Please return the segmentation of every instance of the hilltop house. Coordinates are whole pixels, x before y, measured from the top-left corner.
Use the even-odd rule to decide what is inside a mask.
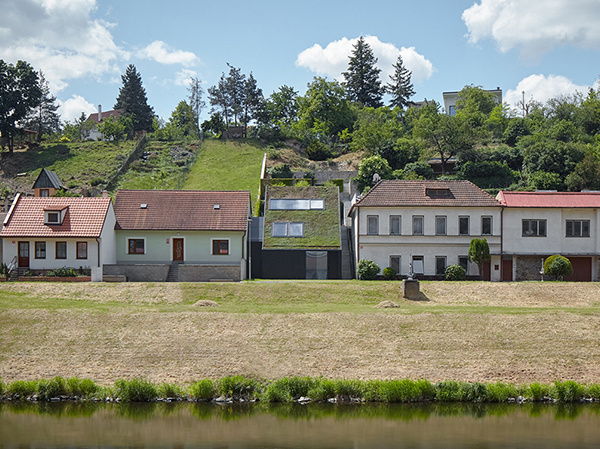
[[[129,281],[199,281],[222,280],[239,281],[246,278],[247,254],[247,235],[250,213],[250,195],[248,191],[178,191],[156,190],[118,190],[115,199],[116,264],[105,267],[104,274],[125,276]]]
[[[94,140],[103,140],[103,135],[98,130],[98,126],[103,120],[113,117],[116,121],[121,115],[124,110],[118,109],[106,111],[102,111],[102,106],[98,104],[98,112],[89,115],[86,121],[89,131],[88,138]]]
[[[259,238],[253,238],[251,253],[252,261],[252,277],[280,279],[342,279],[342,256],[340,222],[340,202],[338,186],[313,186],[309,187],[289,186],[267,186],[264,208],[264,217],[255,218],[254,222],[259,224],[253,227],[253,235],[259,235]]]
[[[459,91],[449,91],[447,92],[443,92],[444,110],[447,115],[454,116],[456,113],[456,104],[459,97]],[[502,91],[499,86],[494,90],[486,90],[485,92],[493,94],[495,97],[496,103],[500,105],[502,104]]]
[[[101,281],[103,265],[116,262],[114,236],[115,216],[110,198],[61,198],[25,197],[18,194],[4,220],[4,225],[0,233],[3,249],[3,261],[6,265],[15,264],[21,273],[30,270],[45,271],[63,267],[72,268],[90,268],[92,281]]]
[[[471,239],[486,237],[492,257],[491,264],[484,264],[483,278],[489,280],[500,280],[501,230],[500,226],[501,210],[500,203],[469,181],[427,181],[385,180],[378,183],[363,197],[355,201],[349,212],[353,225],[353,244],[356,263],[361,259],[372,260],[382,268],[391,267],[399,274],[406,275],[412,270],[417,278],[442,279],[447,265],[462,265],[469,276],[479,276],[478,267],[468,261],[468,251]]]
[[[39,197],[49,197],[54,195],[58,191],[64,190],[67,188],[62,183],[60,179],[56,173],[47,169],[43,168],[37,178],[33,186],[34,192],[34,196]]]
[[[554,254],[565,255],[572,262],[574,273],[565,280],[582,281],[600,281],[600,264],[598,260],[600,253],[600,192],[514,192],[500,191],[496,196],[502,207],[501,231],[502,235],[502,280],[539,280],[544,258]]]

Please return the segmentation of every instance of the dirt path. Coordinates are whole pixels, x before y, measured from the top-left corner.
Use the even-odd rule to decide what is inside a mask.
[[[265,314],[207,312],[205,308],[178,312],[112,307],[109,312],[100,311],[11,308],[0,309],[0,377],[5,381],[74,376],[91,378],[106,385],[120,378],[144,377],[150,380],[185,383],[208,377],[215,378],[238,374],[270,379],[292,375],[325,376],[335,378],[426,378],[432,381],[449,379],[473,381],[550,382],[556,379],[570,379],[582,382],[597,382],[600,365],[600,315],[596,310],[600,299],[597,285],[586,285],[567,302],[568,308],[556,306],[567,301],[561,285],[536,293],[532,289],[540,284],[462,284],[458,291],[456,284],[428,284],[426,290],[430,301],[417,313],[399,309],[387,309],[371,313],[315,313]],[[181,291],[170,284],[124,284],[120,287],[100,287],[83,284],[14,284],[0,287],[0,295],[4,292],[59,296],[99,302],[116,300],[131,303],[181,302]],[[435,307],[444,304],[468,307],[475,305],[493,306],[484,312],[441,311]],[[539,313],[519,308],[540,307]]]

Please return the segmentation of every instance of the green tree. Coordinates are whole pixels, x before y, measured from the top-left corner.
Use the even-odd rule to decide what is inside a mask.
[[[392,170],[387,161],[378,155],[374,155],[361,160],[359,165],[358,174],[356,180],[358,184],[358,189],[361,193],[365,188],[374,186],[376,179],[391,179],[392,175]]]
[[[218,112],[211,115],[210,119],[205,121],[201,124],[201,128],[204,133],[212,133],[217,136],[220,136],[226,129],[227,131],[227,126],[222,114]]]
[[[200,115],[202,110],[205,106],[205,102],[203,98],[204,94],[204,91],[202,87],[202,83],[200,79],[196,77],[190,77],[190,83],[188,87],[189,96],[188,97],[189,104],[194,114],[195,118],[195,126],[197,135],[200,135]]]
[[[390,82],[385,87],[385,92],[391,95],[390,106],[394,107],[398,107],[402,109],[410,107],[413,103],[409,100],[415,93],[413,85],[411,81],[411,73],[404,65],[401,55],[399,55],[397,61],[393,66],[395,72],[390,77]]]
[[[246,128],[248,123],[249,122],[254,119],[258,119],[261,114],[261,110],[264,104],[264,99],[262,89],[258,88],[256,80],[251,72],[244,84],[244,96],[242,101],[243,109],[243,118],[244,128]]]
[[[358,261],[357,268],[358,280],[374,280],[380,271],[380,267],[374,262],[366,259],[362,259]]]
[[[41,92],[41,96],[39,104],[36,108],[31,110],[24,122],[25,127],[32,130],[37,131],[37,141],[41,142],[43,134],[51,134],[60,132],[60,117],[57,112],[58,106],[56,103],[56,97],[51,94],[48,83],[45,78],[43,72],[39,71],[39,80]]]
[[[462,164],[457,174],[457,178],[468,180],[472,182],[479,187],[484,189],[493,188],[505,188],[514,183],[516,179],[512,171],[506,163],[502,163],[498,161],[469,161],[464,164]]]
[[[461,117],[467,121],[472,127],[481,127],[489,117],[492,111],[497,105],[497,97],[492,93],[484,90],[479,86],[468,85],[464,87],[458,94],[458,98],[456,104],[456,115]]]
[[[39,106],[42,95],[42,91],[39,81],[38,74],[26,61],[18,61],[15,66],[0,59],[0,132],[5,139],[6,137],[10,155],[13,153],[14,145],[14,138],[17,132],[17,123],[26,118],[29,113],[35,108]]]
[[[396,170],[393,175],[398,179],[414,180],[421,179],[434,179],[435,175],[433,170],[429,164],[425,162],[413,162],[405,165],[405,167],[401,170]]]
[[[131,118],[134,131],[152,131],[152,126],[154,114],[153,108],[148,105],[146,92],[143,86],[141,76],[132,63],[127,68],[125,74],[121,76],[123,85],[120,89],[114,108],[115,109],[122,109],[125,116]]]
[[[488,242],[487,242],[486,238],[477,239],[479,238],[475,238],[471,240],[469,248],[468,253],[469,260],[477,265],[479,274],[481,280],[483,280],[483,267],[485,262],[489,262],[491,260]]]
[[[393,146],[397,139],[401,137],[404,131],[402,124],[398,118],[399,109],[392,109],[385,107],[377,108],[365,107],[358,111],[352,134],[352,140],[349,146],[354,151],[366,150],[368,154],[372,154],[376,153],[378,149],[389,145]]]
[[[122,139],[129,131],[133,130],[133,125],[131,117],[124,116],[120,116],[116,121],[112,116],[105,119],[99,124],[98,128],[99,132],[103,134],[104,138],[109,140],[118,141]]]
[[[597,156],[593,154],[588,154],[582,161],[575,165],[574,169],[566,178],[566,185],[569,191],[580,191],[585,189],[592,190],[600,190],[600,161]]]
[[[348,70],[342,73],[345,80],[343,84],[345,89],[348,100],[355,102],[368,107],[379,107],[383,105],[382,101],[383,91],[379,77],[381,70],[376,66],[377,61],[369,44],[364,39],[361,35],[353,47],[353,51],[349,59]]]
[[[215,116],[214,111],[218,112],[220,117],[224,120],[225,125],[227,128],[231,111],[231,102],[227,85],[227,79],[224,72],[223,72],[216,86],[213,86],[208,89],[209,102],[213,108],[211,112],[213,112],[213,117]]]
[[[569,259],[561,255],[556,254],[549,257],[545,260],[543,266],[544,274],[550,275],[556,280],[563,280],[564,276],[568,276],[573,274],[573,268],[571,263]]]
[[[184,136],[193,135],[196,130],[196,115],[194,112],[193,107],[184,100],[183,100],[178,103],[175,109],[172,113],[169,121],[172,125],[180,129],[183,135]]]
[[[245,89],[246,83],[246,79],[245,75],[241,73],[241,69],[233,66],[228,63],[227,64],[230,69],[228,77],[226,79],[226,85],[225,85],[230,103],[230,109],[233,116],[235,126],[238,126],[238,118],[241,118],[244,110]]]
[[[305,96],[298,99],[299,103],[298,121],[293,124],[293,129],[297,137],[306,142],[312,141],[315,137],[323,141],[336,139],[339,133],[352,127],[355,119],[354,114],[348,102],[344,96],[344,88],[336,81],[329,81],[325,78],[315,77],[309,85]]]
[[[279,90],[272,93],[267,103],[268,116],[268,120],[274,124],[291,126],[298,118],[299,105],[298,104],[298,92],[294,90],[294,88],[286,85],[282,85]]]

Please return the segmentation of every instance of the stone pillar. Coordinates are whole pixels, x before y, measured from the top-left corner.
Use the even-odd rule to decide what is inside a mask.
[[[403,297],[410,300],[420,300],[420,288],[419,281],[415,279],[407,279],[402,281],[402,289]]]

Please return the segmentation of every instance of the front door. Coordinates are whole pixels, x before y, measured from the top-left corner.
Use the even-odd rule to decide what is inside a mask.
[[[184,244],[183,246],[184,239],[180,238],[174,238],[173,241],[173,260],[176,261],[184,261]]]
[[[20,241],[19,243],[18,241],[18,267],[29,268],[29,242],[24,242]]]
[[[505,259],[502,260],[502,281],[512,282],[513,278],[512,277],[513,264],[512,263],[512,257]]]

